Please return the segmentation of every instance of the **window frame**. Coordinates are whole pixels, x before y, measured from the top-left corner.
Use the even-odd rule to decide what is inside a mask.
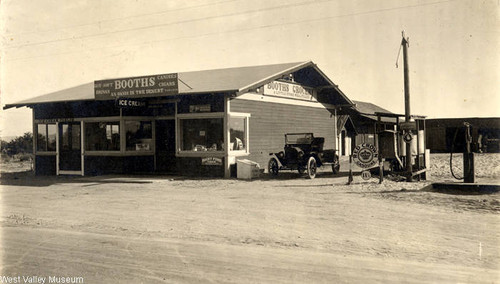
[[[233,118],[239,118],[239,119],[243,118],[244,120],[244,127],[245,143],[244,145],[245,149],[239,150],[233,150],[229,148],[229,155],[234,156],[245,156],[250,154],[249,131],[249,122],[251,115],[250,113],[229,112],[228,115],[227,128],[227,132],[228,142],[230,138],[230,134],[229,121]]]
[[[35,145],[34,150],[35,148],[35,154],[46,154],[55,155],[57,152],[57,139],[58,135],[57,134],[58,130],[57,123],[55,122],[51,123],[43,122],[38,122],[40,123],[35,123],[36,134],[34,135]],[[48,127],[49,125],[53,125],[55,130],[55,145],[54,150],[48,150],[49,141],[48,136],[49,138],[48,131]],[[39,134],[39,126],[44,124],[45,128],[45,132],[44,134],[46,138],[45,139],[45,145],[44,150],[39,150],[38,146],[39,140],[38,136]]]
[[[115,119],[111,120],[105,119],[107,120],[100,120],[84,121],[83,132],[82,130],[82,135],[85,135],[84,141],[86,145],[83,145],[84,153],[87,153],[91,155],[93,154],[108,153],[120,153],[122,149],[122,132],[121,130],[122,128],[120,119]],[[106,127],[109,123],[117,123],[118,125],[119,142],[119,146],[118,150],[89,150],[87,149],[87,145],[88,141],[86,135],[87,137],[87,124],[91,124],[89,123],[106,123]],[[111,125],[115,125],[117,124],[113,124]]]
[[[121,152],[125,155],[141,156],[142,155],[154,155],[156,146],[155,143],[155,121],[154,117],[127,117],[123,116],[121,122],[121,135],[122,133],[121,140],[121,147],[122,151]],[[136,122],[151,122],[151,141],[149,150],[128,150],[127,148],[126,125],[126,123],[131,121]]]
[[[222,150],[210,151],[203,151],[181,150],[182,141],[181,143],[183,133],[181,127],[181,120],[208,119],[215,119],[213,118],[221,119],[222,123],[222,128],[221,130],[224,138],[224,128],[225,121],[223,112],[216,112],[212,113],[181,113],[177,114],[176,119],[176,157],[221,157],[225,156],[226,150],[224,147]]]

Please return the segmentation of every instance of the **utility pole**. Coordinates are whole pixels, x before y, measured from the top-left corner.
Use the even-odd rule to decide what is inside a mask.
[[[402,31],[402,40],[401,44],[403,49],[404,76],[404,82],[405,104],[405,122],[409,123],[411,118],[410,105],[410,86],[409,75],[408,56],[408,52],[409,38],[405,37],[405,33],[406,32]],[[411,140],[406,142],[406,164],[407,178],[407,182],[412,182],[412,157]],[[412,132],[409,128],[407,131]]]

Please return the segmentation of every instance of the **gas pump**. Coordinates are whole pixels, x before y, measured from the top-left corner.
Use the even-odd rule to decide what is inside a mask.
[[[463,179],[465,183],[474,183],[475,181],[474,158],[474,154],[472,150],[472,141],[471,128],[471,124],[465,121],[463,124],[465,128],[465,145],[463,155],[463,177],[461,178],[456,176],[454,172],[453,173],[452,160],[453,150],[456,139],[457,134],[459,129],[456,130],[452,143],[451,147],[450,160],[450,170],[454,178],[459,179]]]

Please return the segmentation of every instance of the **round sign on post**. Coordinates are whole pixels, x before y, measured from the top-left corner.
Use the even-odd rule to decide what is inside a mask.
[[[374,145],[366,143],[362,143],[362,144],[357,145],[353,151],[353,154],[352,154],[355,164],[364,169],[366,169],[372,167],[377,164],[378,160],[378,153],[376,148]]]
[[[409,132],[407,132],[403,135],[403,139],[406,143],[410,143],[412,141],[413,137],[412,133],[408,131]]]
[[[370,171],[366,170],[364,171],[362,171],[361,176],[364,180],[369,180],[371,178],[371,174]]]

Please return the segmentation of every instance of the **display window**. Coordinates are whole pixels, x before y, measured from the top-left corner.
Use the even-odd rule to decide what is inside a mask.
[[[37,127],[37,141],[36,150],[42,152],[55,152],[56,150],[56,125],[57,124],[54,123],[50,124],[38,124]]]
[[[246,125],[247,117],[236,117],[230,116],[228,124],[229,128],[229,145],[230,143],[229,151],[245,151],[247,148],[247,138],[246,131],[247,127]]]
[[[152,126],[152,121],[126,121],[124,122],[126,137],[126,151],[153,151]]]
[[[206,152],[224,151],[223,118],[199,118],[195,119],[179,119],[180,137],[180,150],[183,151]]]
[[[118,120],[113,122],[89,122],[85,123],[85,150],[90,151],[120,151],[120,124]]]

